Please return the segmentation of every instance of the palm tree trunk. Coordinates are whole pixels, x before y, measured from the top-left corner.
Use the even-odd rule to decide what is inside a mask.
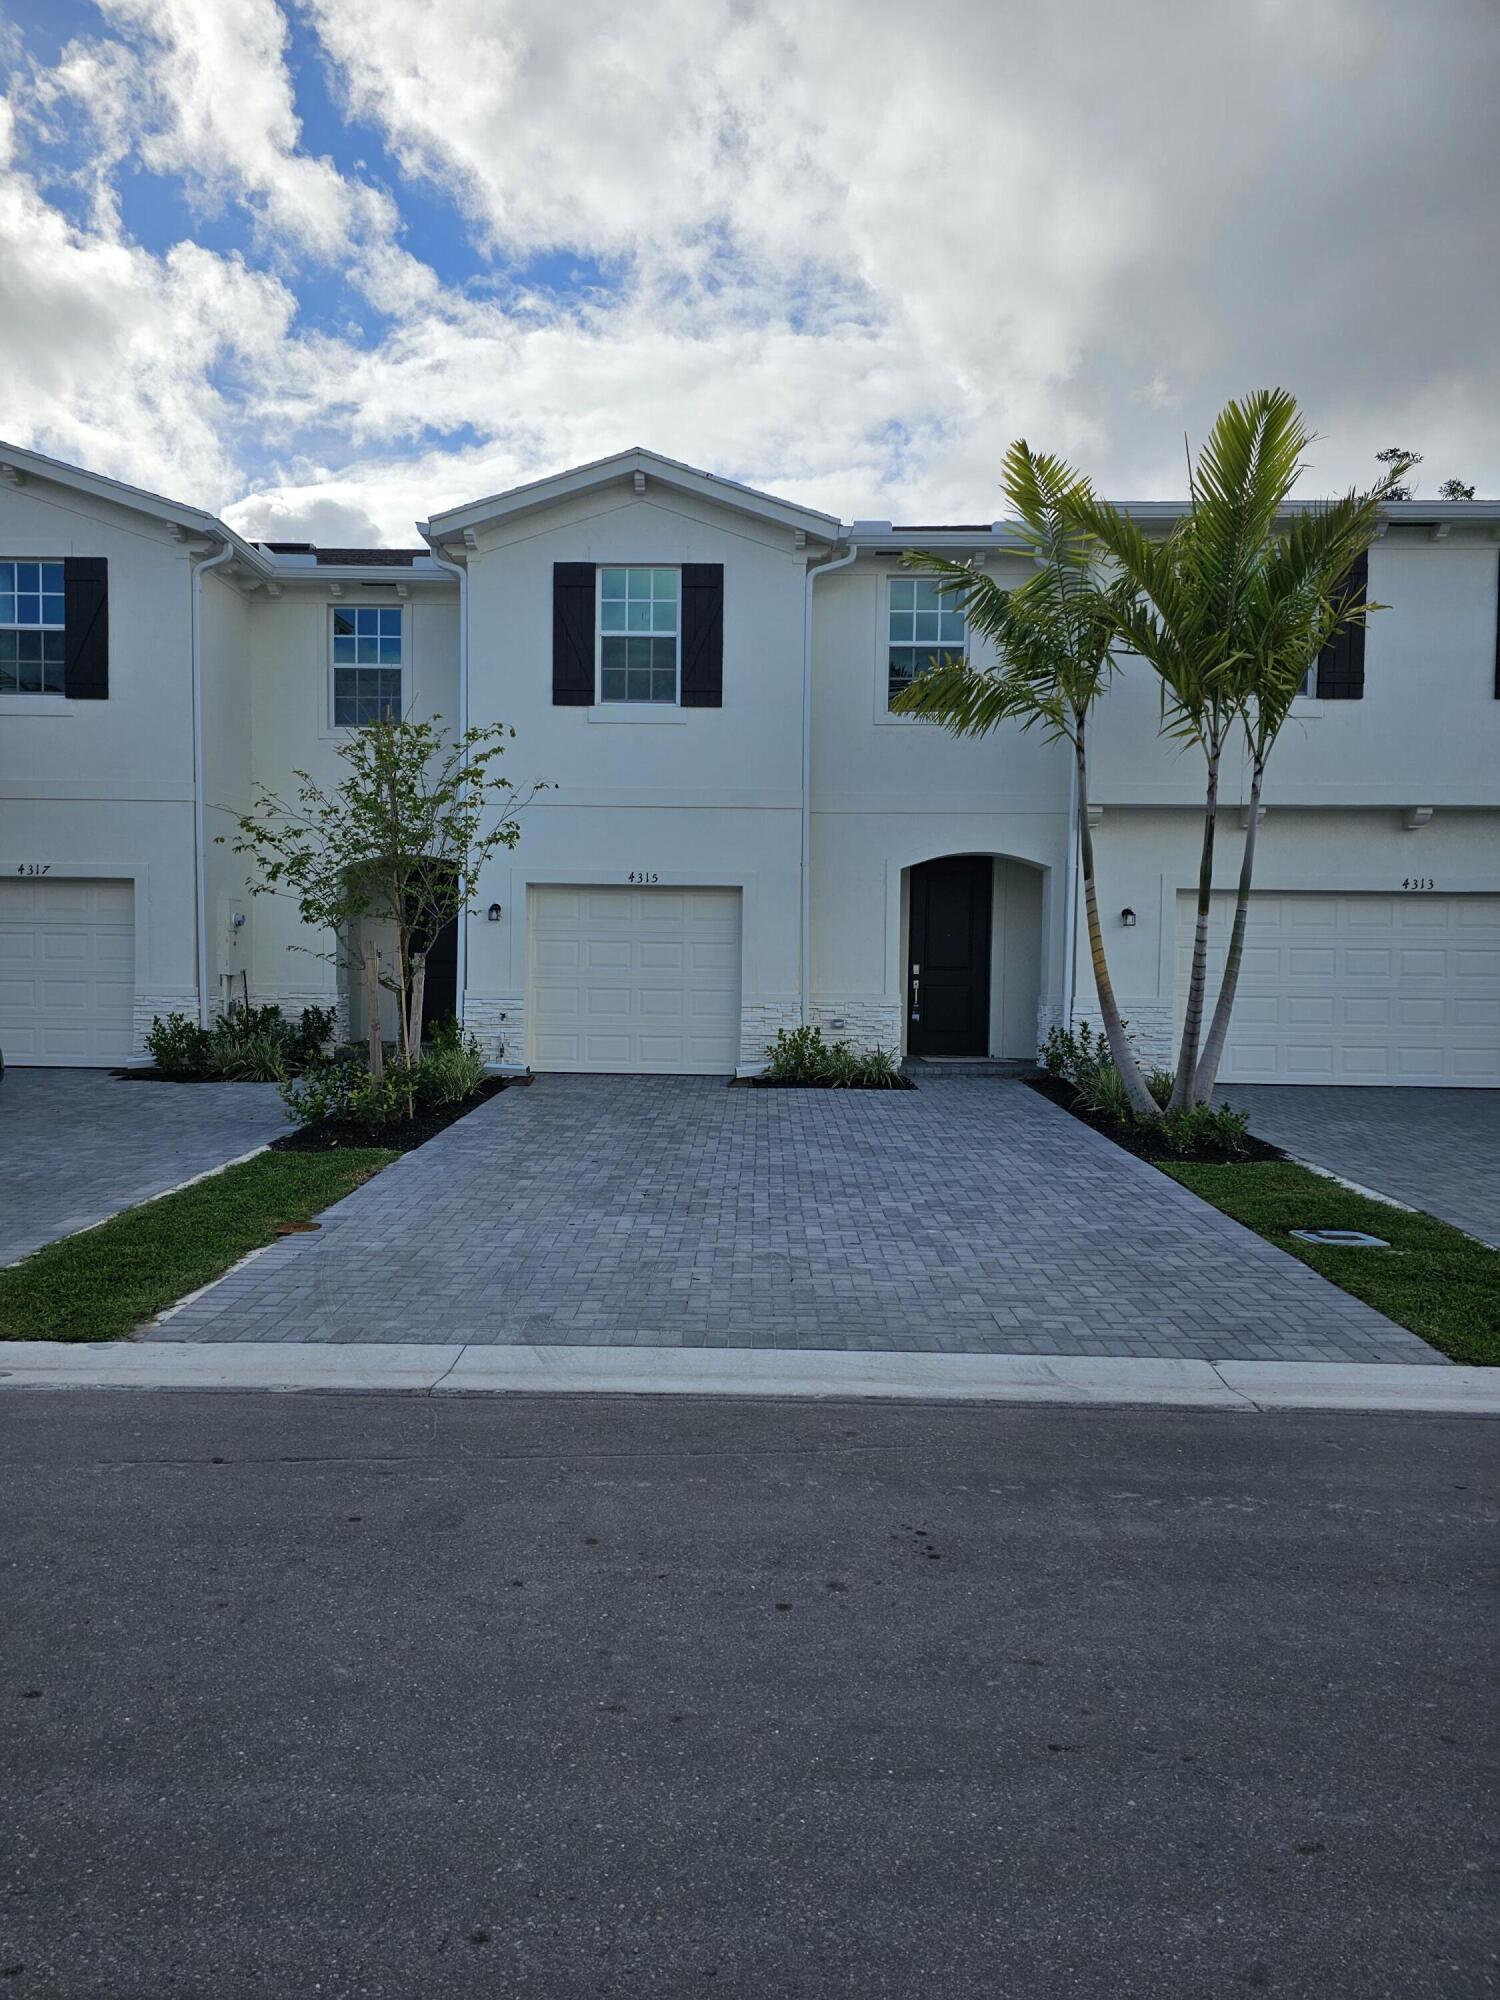
[[[1172,1109],[1185,1108],[1193,1101],[1193,1086],[1197,1063],[1205,996],[1208,940],[1210,925],[1220,752],[1217,746],[1210,751],[1198,883],[1196,925],[1188,995],[1178,1060],[1170,1102]]]
[[[1257,757],[1253,765],[1246,830],[1231,935],[1215,1008],[1194,1077],[1193,1102],[1209,1103],[1225,1048],[1236,992],[1248,915],[1264,770],[1264,757]]]
[[[1121,1016],[1108,968],[1098,911],[1093,842],[1089,824],[1085,736],[1083,718],[1078,717],[1075,743],[1078,826],[1085,907],[1092,968],[1101,1017],[1113,1060],[1122,1079],[1133,1112],[1142,1120],[1155,1121],[1161,1113],[1147,1086]]]

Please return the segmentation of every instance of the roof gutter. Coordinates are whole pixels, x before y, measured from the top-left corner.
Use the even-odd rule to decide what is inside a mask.
[[[816,579],[854,563],[860,551],[858,542],[851,541],[846,554],[811,567],[806,574],[803,649],[801,747],[800,930],[799,1019],[806,1026],[811,1019],[811,749],[813,596]]]
[[[196,970],[200,1025],[208,1027],[211,1022],[208,987],[208,940],[206,874],[206,828],[203,731],[202,670],[202,581],[204,574],[229,562],[237,552],[232,542],[226,540],[216,554],[194,561],[191,589],[191,668],[196,949]]]

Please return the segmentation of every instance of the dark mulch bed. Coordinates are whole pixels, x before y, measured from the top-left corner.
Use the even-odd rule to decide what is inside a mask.
[[[400,1153],[411,1152],[514,1083],[529,1082],[529,1078],[494,1078],[488,1078],[471,1097],[435,1110],[422,1110],[411,1121],[372,1132],[362,1126],[338,1120],[301,1128],[271,1142],[271,1150],[298,1152],[321,1152],[341,1149],[378,1147]]]
[[[1024,1079],[1028,1086],[1126,1150],[1155,1164],[1200,1164],[1233,1165],[1259,1161],[1281,1161],[1287,1157],[1281,1149],[1247,1134],[1241,1151],[1231,1154],[1220,1148],[1206,1148],[1186,1155],[1169,1151],[1150,1130],[1124,1126],[1084,1108],[1074,1087],[1060,1078],[1041,1073]]]
[[[140,1080],[159,1083],[176,1084],[205,1084],[247,1080],[208,1076],[177,1075],[165,1072],[153,1065],[113,1069],[109,1073],[114,1079],[129,1081]]]

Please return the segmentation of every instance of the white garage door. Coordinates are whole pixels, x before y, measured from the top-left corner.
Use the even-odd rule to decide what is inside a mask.
[[[538,886],[530,889],[530,1065],[534,1070],[700,1074],[731,1074],[738,1063],[740,1035],[740,897],[739,890]]]
[[[131,1052],[134,975],[133,883],[114,880],[72,880],[49,877],[36,880],[0,877],[0,1047],[8,1064],[45,1066],[108,1066],[122,1063]]]
[[[1252,896],[1238,993],[1221,1078],[1225,1081],[1388,1085],[1500,1086],[1500,896],[1271,893]],[[1176,991],[1180,1024],[1193,941],[1193,898],[1178,899]],[[1215,897],[1208,1004],[1216,994],[1234,898]]]

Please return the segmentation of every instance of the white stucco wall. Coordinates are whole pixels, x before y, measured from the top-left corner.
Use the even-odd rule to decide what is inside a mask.
[[[393,586],[346,585],[339,599],[314,571],[305,582],[288,582],[279,598],[256,592],[249,598],[246,682],[249,692],[251,778],[286,795],[295,789],[294,769],[305,769],[321,786],[336,787],[344,773],[338,749],[352,734],[332,722],[330,624],[333,605],[403,606],[407,716],[420,721],[439,715],[453,728],[459,715],[457,583],[413,585],[409,598],[400,600]],[[316,954],[330,950],[332,939],[306,932],[289,897],[259,894],[244,905],[250,913],[249,982],[253,999],[278,1002],[291,1012],[306,1004],[339,1005],[342,987],[334,960]],[[231,895],[245,891],[249,864],[242,857],[225,868],[224,888]]]
[[[164,527],[130,509],[30,479],[19,488],[0,484],[0,557],[41,559],[102,555],[109,563],[109,698],[74,702],[55,696],[0,695],[0,870],[44,863],[55,877],[128,879],[134,884],[136,1046],[154,1013],[196,1010],[189,553]]]
[[[1400,893],[1403,880],[1431,878],[1440,894],[1500,893],[1500,812],[1441,810],[1421,831],[1407,832],[1397,809],[1329,810],[1272,806],[1259,829],[1254,880],[1255,890]],[[1195,811],[1108,807],[1095,831],[1095,846],[1102,928],[1112,981],[1137,1045],[1153,1062],[1166,1062],[1172,1053],[1178,895],[1195,890],[1202,820]],[[1225,813],[1216,845],[1215,888],[1230,892],[1236,887],[1243,841],[1242,814]],[[1097,1000],[1081,914],[1078,929],[1076,1016],[1098,1022]],[[1120,914],[1126,906],[1138,913],[1135,928],[1124,928]]]
[[[527,883],[622,884],[633,871],[656,877],[659,884],[737,887],[743,891],[742,1060],[756,1061],[771,1031],[796,1019],[798,989],[803,558],[789,530],[653,484],[642,497],[619,489],[580,498],[479,534],[469,561],[471,720],[502,720],[518,731],[505,765],[517,784],[540,778],[555,786],[526,811],[519,847],[491,863],[478,903],[500,902],[503,918],[470,922],[467,1019],[485,1038],[504,1037],[507,1061],[524,1061],[527,994]],[[554,562],[609,564],[723,563],[725,608],[723,706],[715,709],[566,708],[552,704],[552,575]]]
[[[901,571],[894,559],[869,557],[815,585],[813,707],[813,999],[818,1018],[847,1020],[851,1035],[900,1048],[905,1031],[905,874],[912,866],[947,854],[983,853],[1029,865],[1019,869],[998,868],[991,993],[991,1052],[1021,1056],[1033,1050],[1038,990],[1060,985],[1064,960],[1063,894],[1066,874],[1069,761],[1066,749],[1010,725],[983,739],[958,740],[936,726],[888,713],[887,587]],[[996,580],[1018,584],[1026,574],[1018,561],[996,561]]]

